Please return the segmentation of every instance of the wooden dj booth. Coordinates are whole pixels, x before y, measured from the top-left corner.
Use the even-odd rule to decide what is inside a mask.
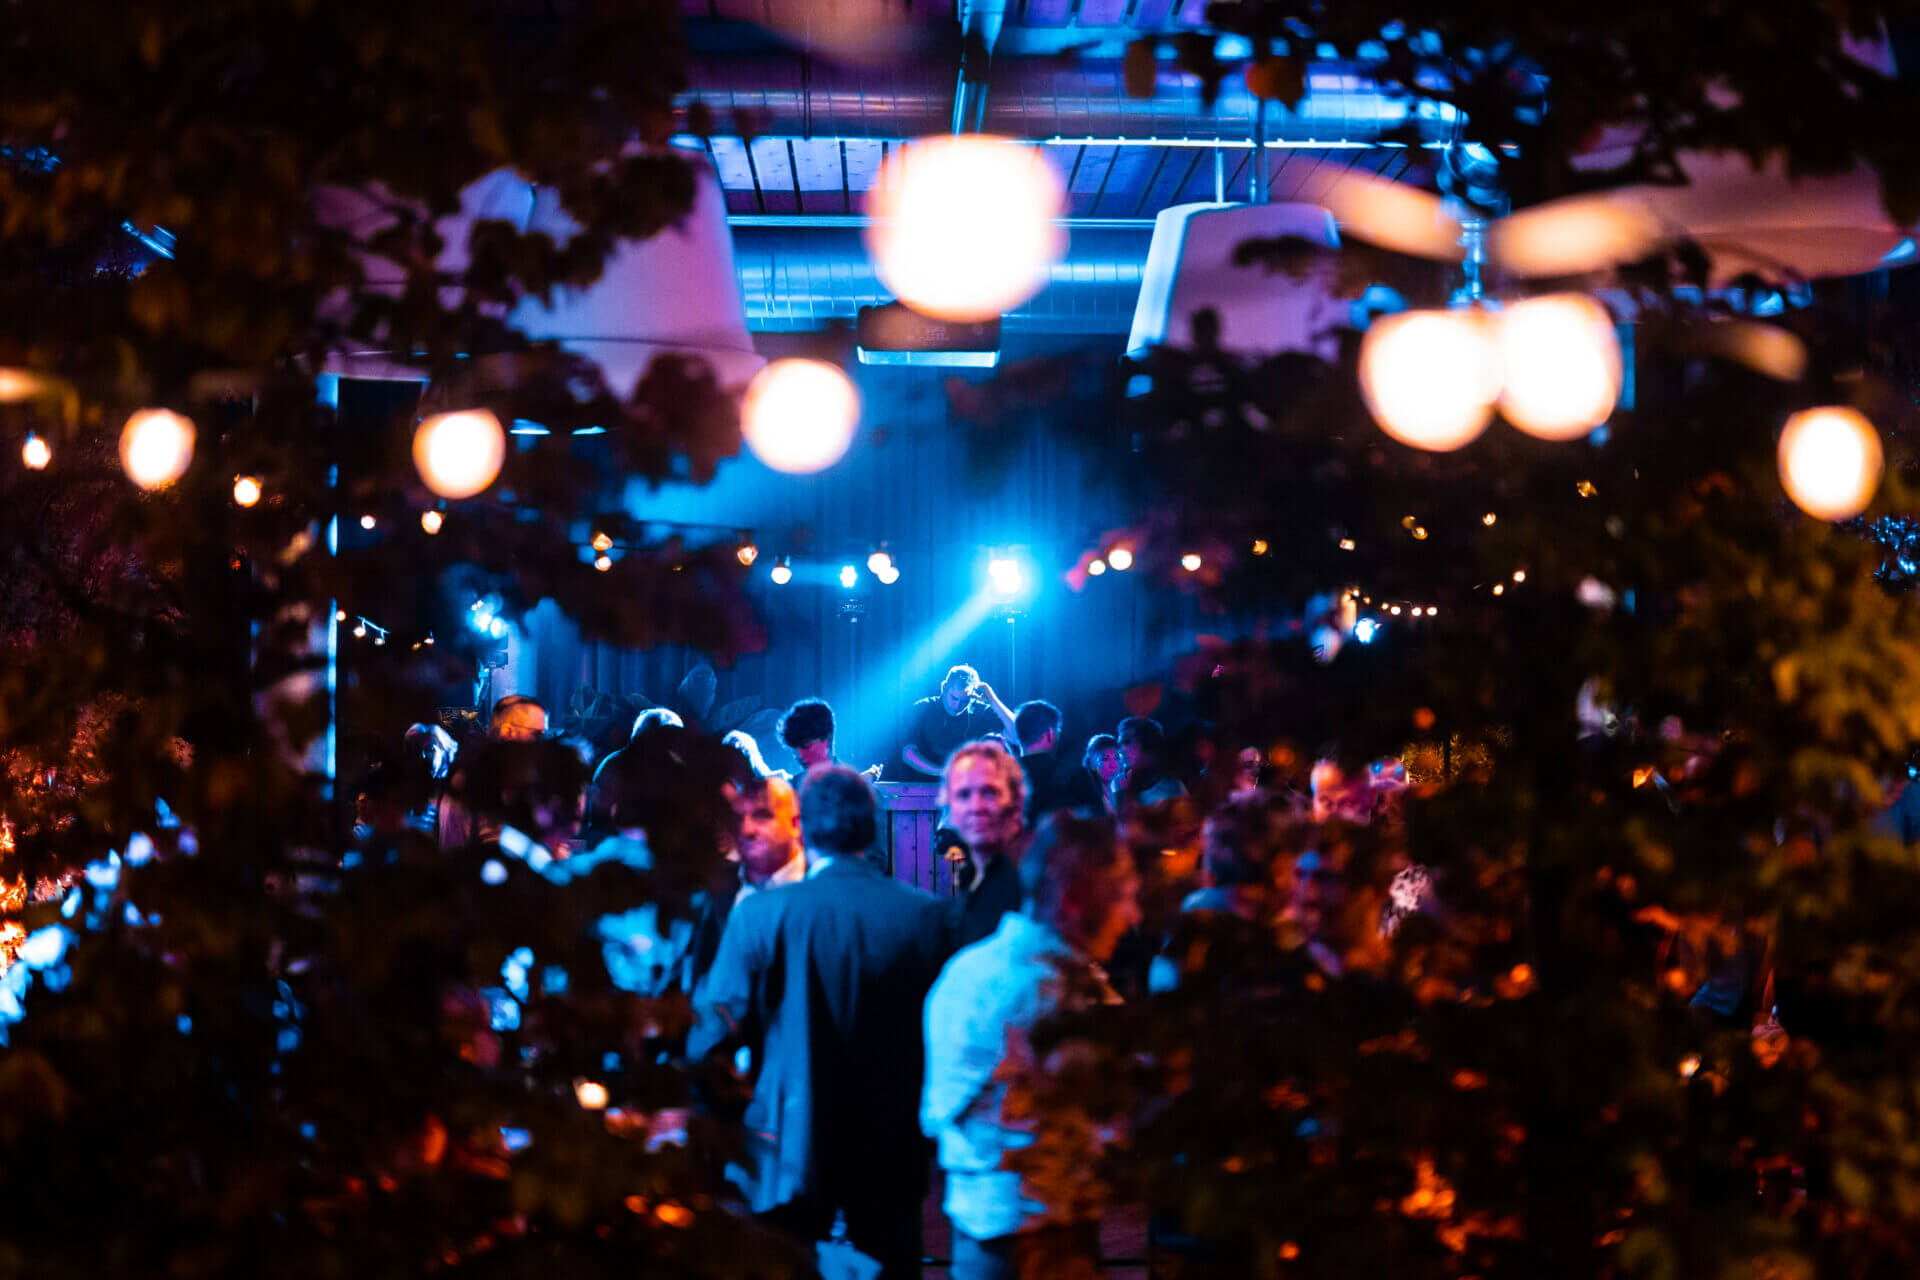
[[[938,783],[930,782],[883,782],[874,784],[884,808],[877,857],[895,878],[943,897],[956,892],[951,864],[936,854],[934,836],[940,824],[940,809],[936,801]]]

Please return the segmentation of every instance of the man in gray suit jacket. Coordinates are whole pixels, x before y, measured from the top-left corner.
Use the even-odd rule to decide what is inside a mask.
[[[921,1206],[927,1190],[928,1153],[916,1118],[923,1059],[921,1006],[950,949],[950,927],[939,899],[893,880],[864,857],[877,838],[877,803],[864,778],[841,766],[815,768],[799,794],[799,826],[809,865],[805,880],[754,894],[734,907],[712,968],[695,996],[696,1024],[687,1048],[694,1058],[747,1045],[758,1073],[745,1119],[751,1167],[728,1170],[754,1210],[803,1238],[826,1239],[838,1211],[845,1214],[849,1242],[882,1265],[882,1277],[918,1280],[921,1252]]]

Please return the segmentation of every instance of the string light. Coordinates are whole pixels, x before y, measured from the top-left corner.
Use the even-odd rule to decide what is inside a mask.
[[[611,557],[602,551],[594,558],[593,565],[596,570],[603,572],[609,571],[613,564]]]
[[[790,564],[790,558],[784,555],[777,558],[769,576],[775,585],[785,585],[791,582],[793,574]]]
[[[1853,408],[1828,406],[1795,413],[1788,421],[1778,443],[1778,467],[1782,484],[1789,497],[1807,514],[1824,521],[1850,518],[1866,508],[1878,486],[1884,465],[1883,449],[1877,432],[1866,418]]]
[[[1402,612],[1402,607],[1396,604],[1389,607],[1389,613],[1394,616],[1399,616]]]
[[[505,460],[506,434],[497,416],[482,409],[432,415],[420,424],[413,440],[413,457],[420,476],[429,489],[442,498],[457,500],[475,496],[490,486],[497,477]]]
[[[750,567],[758,559],[759,549],[749,534],[743,534],[735,552],[736,560],[744,567]]]
[[[868,570],[877,577],[881,576],[889,569],[893,567],[893,561],[889,552],[882,547],[872,552],[866,562]]]
[[[52,455],[50,447],[46,441],[37,434],[29,432],[22,449],[22,458],[24,465],[33,470],[43,470],[50,464]]]
[[[859,421],[860,397],[852,382],[839,367],[819,361],[791,358],[773,361],[753,377],[743,400],[741,430],[746,443],[760,461],[776,471],[793,474],[811,474],[837,463],[850,447]]]
[[[1527,575],[1524,570],[1516,570],[1512,575],[1512,581],[1517,584],[1526,582]]]
[[[366,624],[363,620],[353,628],[353,635],[357,638],[365,638],[369,632]]]
[[[1495,513],[1490,511],[1484,514],[1482,518],[1483,525],[1491,527],[1496,523],[1497,517]]]
[[[1483,314],[1475,311],[1427,311],[1406,311],[1374,321],[1362,340],[1358,378],[1368,410],[1385,433],[1404,444],[1432,451],[1453,451],[1476,439],[1490,422],[1501,384],[1499,356]]]
[[[1133,552],[1125,546],[1118,546],[1111,549],[1107,556],[1107,562],[1114,571],[1124,572],[1130,570],[1134,562]]]
[[[440,511],[430,509],[421,513],[420,522],[423,529],[429,535],[437,534],[443,526],[444,518]]]
[[[1355,549],[1355,543],[1353,539],[1349,538],[1342,538],[1339,542],[1339,549],[1350,552]]]
[[[375,516],[370,513],[362,516],[359,522],[361,527],[365,530],[371,531],[376,527],[377,521]]]
[[[1054,222],[1065,206],[1065,187],[1059,175],[1037,149],[1005,139],[966,135],[920,139],[892,151],[879,169],[869,197],[867,241],[880,280],[893,295],[921,313],[955,321],[992,321],[1046,284],[1048,269],[1066,249],[1066,233]]]
[[[233,501],[242,508],[251,508],[258,503],[262,495],[262,485],[257,477],[243,475],[235,478],[232,493]]]
[[[1189,552],[1182,555],[1180,563],[1183,569],[1190,573],[1197,572],[1202,566],[1203,561],[1201,556],[1194,552]]]
[[[343,622],[347,620],[349,616],[345,610],[337,610],[335,616],[335,620],[339,622]]]
[[[596,531],[591,537],[591,547],[598,552],[607,552],[613,547],[613,539],[609,534],[603,531]]]
[[[148,408],[137,411],[128,418],[121,436],[119,448],[122,464],[130,479],[141,488],[151,490],[162,488],[179,479],[190,463],[194,453],[195,427],[190,419],[165,409]]]
[[[1267,554],[1269,550],[1269,545],[1267,541],[1263,539],[1254,539],[1251,548],[1252,554],[1256,556],[1263,556]]]
[[[1088,576],[1101,576],[1107,572],[1108,566],[1105,560],[1098,558],[1094,558],[1087,567]]]
[[[1522,432],[1553,442],[1584,437],[1611,415],[1622,384],[1622,357],[1611,318],[1599,301],[1583,293],[1534,297],[1509,305],[1500,315],[1498,339],[1504,379],[1499,401],[1502,414]]]
[[[1425,527],[1416,525],[1411,531],[1411,536],[1416,540],[1425,540],[1428,536],[1428,532]]]
[[[1495,596],[1503,595],[1505,588],[1503,584],[1497,584],[1492,587],[1492,594]]]

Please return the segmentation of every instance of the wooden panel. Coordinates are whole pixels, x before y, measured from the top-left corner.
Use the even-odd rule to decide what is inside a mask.
[[[748,147],[764,206],[769,213],[799,212],[799,203],[788,139],[763,137],[754,140]]]
[[[1167,25],[1175,0],[1139,0],[1133,16],[1132,25],[1137,28],[1148,30],[1157,30]]]
[[[883,854],[893,877],[941,896],[953,894],[955,888],[950,866],[934,853],[934,835],[939,825],[940,811],[935,799],[939,787],[933,783],[879,783],[876,787],[886,808]]]
[[[839,139],[834,138],[819,139],[794,139],[791,144],[796,183],[804,211],[811,213],[849,213]]]
[[[844,159],[844,183],[856,208],[861,204],[859,197],[870,189],[882,159],[883,143],[875,139],[845,139],[843,143]]]
[[[1026,0],[1022,25],[1030,27],[1060,27],[1066,25],[1072,10],[1072,0]]]
[[[750,193],[755,191],[753,167],[745,145],[737,138],[715,136],[709,140],[709,148],[714,158],[721,185],[728,192],[744,191]]]
[[[1124,22],[1129,5],[1129,0],[1083,0],[1078,19],[1077,25],[1084,27],[1103,27],[1120,25]]]
[[[1104,189],[1094,203],[1093,215],[1103,217],[1131,217],[1139,205],[1143,191],[1154,173],[1164,149],[1151,147],[1131,146],[1119,148],[1111,166]]]

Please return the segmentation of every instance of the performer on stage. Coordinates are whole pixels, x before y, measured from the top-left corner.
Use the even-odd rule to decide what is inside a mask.
[[[999,728],[1011,737],[1015,735],[1014,714],[972,667],[961,663],[948,670],[939,694],[922,699],[914,704],[912,723],[902,755],[904,763],[924,776],[939,777],[948,756],[962,744],[976,739],[993,727],[983,713],[989,710],[999,719]]]

